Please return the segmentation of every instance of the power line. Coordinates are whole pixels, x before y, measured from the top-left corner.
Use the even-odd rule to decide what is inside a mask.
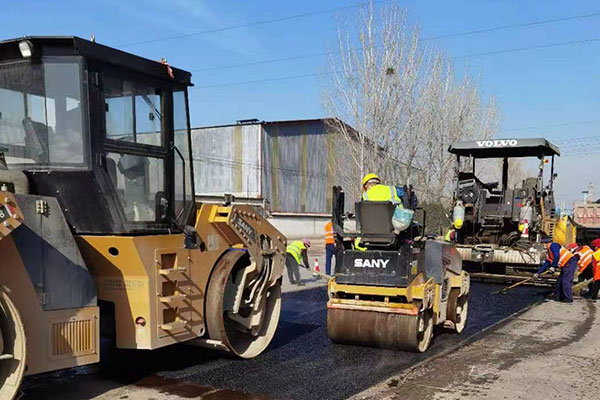
[[[448,34],[425,37],[420,41],[427,41],[481,34],[486,33],[517,28],[536,26],[552,23],[579,19],[596,17],[600,16],[600,13],[591,13],[587,14],[551,19],[534,21],[524,23],[505,25],[494,27],[481,29]],[[210,71],[237,68],[258,65],[302,59],[319,57],[353,51],[361,49],[358,47],[350,50],[339,50],[300,55],[292,56],[249,62],[220,66],[192,69],[191,72],[195,72]]]
[[[282,17],[257,21],[249,23],[233,25],[229,26],[194,32],[163,37],[159,38],[136,41],[117,45],[117,47],[126,47],[149,43],[153,43],[172,40],[207,34],[228,31],[248,27],[252,27],[274,23],[298,19],[327,14],[339,11],[356,8],[357,8],[366,4],[362,2],[356,4],[325,10],[301,13]],[[391,1],[389,0],[379,0],[374,2],[371,4],[376,4]]]
[[[502,54],[514,52],[518,52],[555,47],[565,46],[579,44],[585,44],[600,41],[600,37],[594,38],[572,41],[553,43],[530,46],[508,49],[499,50],[481,53],[476,53],[467,55],[451,57],[451,59],[457,59],[473,57],[485,56]],[[204,89],[222,87],[235,86],[258,83],[298,79],[317,76],[334,74],[337,72],[324,72],[322,73],[311,73],[305,74],[255,80],[224,83],[194,87],[194,89]]]
[[[525,51],[530,51],[528,50],[547,48],[565,46],[571,45],[588,43],[600,41],[600,37],[598,38],[594,38],[579,40],[539,45],[516,48],[501,50],[479,53],[467,55],[452,57],[452,59],[456,59],[472,57],[494,55],[506,53]]]
[[[596,17],[600,16],[600,12],[591,13],[565,17],[551,19],[534,21],[517,24],[503,25],[490,28],[486,28],[464,32],[429,37],[423,40],[433,40],[445,38],[450,38],[470,35],[486,33],[503,30],[507,30],[509,29],[536,26],[552,23],[587,18]]]
[[[555,123],[546,125],[531,126],[527,127],[512,128],[506,129],[498,133],[503,133],[520,131],[533,130],[567,126],[585,124],[596,124],[600,123],[600,120],[588,120],[586,121],[572,121],[559,123]]]

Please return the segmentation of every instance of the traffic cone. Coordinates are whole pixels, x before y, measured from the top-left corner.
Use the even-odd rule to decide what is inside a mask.
[[[320,275],[320,271],[318,261],[319,260],[315,258],[313,273],[313,277],[319,277]]]
[[[529,234],[528,221],[526,220],[524,220],[523,225],[523,230],[521,234],[521,239],[525,239],[528,240],[529,238]]]

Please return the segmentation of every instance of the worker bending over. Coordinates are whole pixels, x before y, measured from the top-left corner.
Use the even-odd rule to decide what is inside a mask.
[[[300,286],[304,286],[304,283],[301,282],[299,269],[300,265],[308,269],[309,268],[307,250],[310,246],[310,241],[307,239],[302,239],[302,241],[294,241],[289,244],[286,249],[286,266],[290,283]]]
[[[547,240],[545,244],[547,252],[547,258],[534,275],[534,279],[538,279],[540,274],[548,269],[550,273],[554,273],[556,268],[560,269],[560,273],[555,292],[555,296],[557,300],[569,303],[573,303],[572,284],[574,276],[577,269],[577,259],[574,254],[558,243]]]
[[[593,279],[593,281],[590,285],[590,295],[593,300],[597,299],[598,293],[598,289],[600,289],[600,269],[594,257],[594,250],[586,245],[580,246],[575,243],[571,243],[568,248],[578,259],[578,269],[577,274],[580,278],[585,280],[589,279]]]

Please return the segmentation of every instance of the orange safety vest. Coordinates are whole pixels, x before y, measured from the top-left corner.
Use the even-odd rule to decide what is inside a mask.
[[[325,243],[328,244],[335,244],[334,232],[333,229],[332,221],[330,221],[326,224],[325,229]]]
[[[560,268],[564,267],[570,259],[574,257],[573,253],[562,246],[561,246],[560,250],[558,263],[557,263]],[[551,263],[553,262],[554,258],[554,257],[549,247],[547,250],[547,260]]]
[[[594,252],[589,246],[582,246],[578,251],[573,254],[580,256],[579,257],[578,265],[579,269],[579,273],[583,272],[591,263],[593,258]]]

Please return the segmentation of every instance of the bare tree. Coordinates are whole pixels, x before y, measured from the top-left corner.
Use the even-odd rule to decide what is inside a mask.
[[[345,144],[341,157],[336,157],[344,163],[338,166],[338,176],[342,175],[341,181],[354,179],[368,172],[377,172],[392,182],[412,182],[425,198],[436,201],[451,195],[452,158],[446,149],[453,141],[469,138],[490,138],[497,127],[498,115],[494,98],[485,103],[480,98],[478,81],[466,73],[461,81],[455,77],[450,59],[442,53],[420,45],[418,27],[408,28],[405,11],[395,4],[381,5],[377,9],[370,3],[360,8],[356,22],[345,18],[338,28],[338,51],[331,51],[330,64],[332,78],[324,83],[324,106],[331,116],[330,129],[342,137]]]

